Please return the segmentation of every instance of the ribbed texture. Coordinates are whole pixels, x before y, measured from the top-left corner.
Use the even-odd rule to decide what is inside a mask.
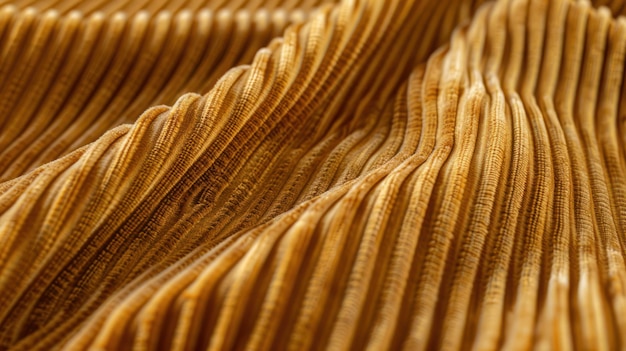
[[[0,7],[0,350],[429,350],[626,349],[626,94],[626,22],[623,1],[514,0],[482,1],[461,0],[225,1],[123,1],[22,0]]]

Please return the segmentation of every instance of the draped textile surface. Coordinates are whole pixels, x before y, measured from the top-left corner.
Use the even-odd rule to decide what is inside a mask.
[[[626,148],[626,25],[624,1],[526,0],[235,0],[0,0],[0,350],[350,350],[491,350],[495,349],[616,350],[626,348]]]

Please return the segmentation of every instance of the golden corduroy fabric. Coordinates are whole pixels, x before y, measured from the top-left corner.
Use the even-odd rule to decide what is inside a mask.
[[[528,0],[203,0],[17,0],[0,0],[0,350],[498,350],[626,350],[626,25],[624,1]]]

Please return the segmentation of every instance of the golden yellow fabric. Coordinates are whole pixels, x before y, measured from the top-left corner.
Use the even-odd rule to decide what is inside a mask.
[[[626,33],[626,1],[524,0],[158,0],[0,0],[0,350],[529,350],[626,350]]]

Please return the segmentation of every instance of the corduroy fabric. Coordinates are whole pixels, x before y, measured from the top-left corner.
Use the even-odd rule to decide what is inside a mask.
[[[0,350],[497,350],[617,350],[626,348],[626,99],[625,78],[626,26],[623,1],[505,0],[172,1],[0,0]]]

